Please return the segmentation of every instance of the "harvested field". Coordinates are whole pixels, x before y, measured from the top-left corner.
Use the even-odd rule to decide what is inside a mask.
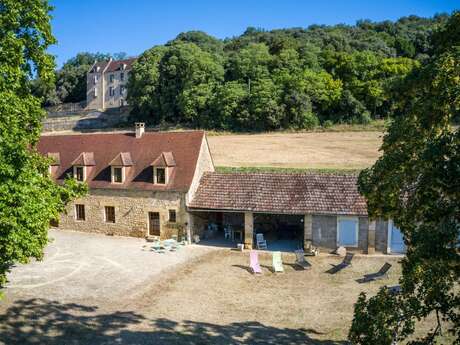
[[[267,167],[325,169],[361,169],[371,166],[380,155],[378,150],[381,144],[382,132],[374,131],[352,131],[348,132],[322,132],[300,133],[274,133],[242,135],[236,134],[209,136],[208,140],[216,167],[217,166],[244,167]]]

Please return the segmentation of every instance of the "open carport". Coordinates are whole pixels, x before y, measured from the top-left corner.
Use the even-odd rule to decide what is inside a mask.
[[[292,250],[313,245],[333,249],[341,244],[341,235],[350,233],[356,248],[366,252],[375,245],[375,223],[368,222],[366,203],[356,188],[356,175],[267,173],[205,173],[195,194],[188,206],[190,214],[190,227],[195,233],[202,234],[213,220],[217,230],[224,231],[228,224],[241,230],[245,248],[256,248],[255,238],[257,233],[263,233],[269,245],[269,249],[279,249]],[[225,220],[230,218],[239,220],[235,224]],[[353,226],[348,228],[343,227],[344,222],[349,222]]]

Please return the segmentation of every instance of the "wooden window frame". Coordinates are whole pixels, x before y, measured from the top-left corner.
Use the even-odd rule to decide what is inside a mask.
[[[154,170],[154,184],[163,185],[167,185],[168,181],[168,172],[167,167],[155,167]],[[158,171],[159,169],[164,171],[164,183],[160,183],[158,180]]]
[[[168,221],[171,223],[176,223],[177,221],[177,213],[175,209],[169,209],[168,212]],[[173,215],[173,217],[170,216]]]
[[[115,184],[123,184],[125,180],[125,171],[124,167],[120,166],[112,166],[111,169],[111,182]],[[115,169],[121,169],[121,181],[119,182],[115,180]]]
[[[73,169],[73,173],[75,180],[79,181],[77,182],[82,182],[86,181],[86,167],[84,166],[74,166]],[[78,177],[77,171],[81,168],[82,170],[82,180],[78,179]]]
[[[107,205],[109,206],[104,206],[104,219],[105,223],[115,224],[116,222],[116,210],[114,206]],[[108,217],[108,216],[110,212],[108,212],[109,208],[111,210],[113,210],[113,218]]]
[[[86,214],[85,205],[83,204],[75,204],[75,220],[78,221],[86,221]],[[79,207],[81,207],[83,217],[81,217],[81,213],[79,211]]]

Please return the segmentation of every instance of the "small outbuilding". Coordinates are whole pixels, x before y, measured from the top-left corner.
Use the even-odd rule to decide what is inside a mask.
[[[312,245],[332,250],[340,246],[366,253],[372,253],[376,251],[387,252],[387,221],[369,221],[366,202],[357,190],[357,176],[349,174],[285,173],[224,173],[210,172],[204,174],[193,199],[188,206],[188,210],[198,222],[206,217],[216,220],[231,220],[241,227],[243,240],[246,248],[253,248],[254,232],[260,232],[273,241],[285,239],[290,239],[299,243],[298,247]]]

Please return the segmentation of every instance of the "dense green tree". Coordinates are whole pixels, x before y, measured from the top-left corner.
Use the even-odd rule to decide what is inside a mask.
[[[47,235],[50,219],[56,219],[69,199],[84,192],[85,186],[76,184],[73,180],[66,181],[65,187],[56,185],[48,174],[48,161],[35,151],[35,146],[40,136],[41,124],[44,114],[40,107],[40,100],[31,95],[30,78],[36,74],[44,83],[52,81],[54,64],[53,57],[46,52],[49,45],[55,42],[51,32],[49,12],[51,8],[46,1],[38,0],[17,1],[13,0],[0,0],[0,190],[0,287],[6,282],[6,273],[11,265],[16,262],[25,263],[32,257],[39,259],[43,256],[43,249],[48,240]]]
[[[141,56],[132,73],[133,78],[128,87],[128,100],[133,108],[133,116],[157,123],[164,121],[186,125],[239,130],[262,130],[280,128],[311,128],[327,120],[333,122],[355,122],[366,123],[376,118],[393,116],[396,108],[395,95],[399,95],[403,78],[420,64],[426,63],[439,44],[429,38],[434,30],[445,25],[449,15],[438,15],[433,18],[405,17],[397,21],[374,22],[367,20],[358,21],[355,25],[313,25],[305,29],[301,28],[283,29],[270,31],[250,27],[241,36],[220,40],[199,31],[191,31],[180,34],[165,46],[153,48],[154,52],[147,51]],[[269,99],[265,116],[257,105]],[[209,68],[195,60],[199,55],[202,61],[207,61]]]
[[[129,91],[127,97],[127,102],[133,106],[132,113],[139,119],[156,123],[160,122],[162,118],[160,111],[159,86],[159,65],[161,60],[167,49],[165,46],[156,46],[144,52],[136,61],[133,66],[128,83],[127,87]]]
[[[184,32],[179,34],[175,39],[167,43],[167,45],[172,45],[176,43],[194,43],[204,51],[215,54],[223,54],[224,45],[222,41],[201,31],[190,31]]]
[[[249,117],[248,103],[249,95],[248,85],[245,83],[241,83],[237,81],[229,81],[219,87],[216,92],[212,107],[214,123],[214,128],[228,130],[240,130],[244,129],[249,130],[247,126],[250,122]]]
[[[168,47],[159,63],[158,97],[160,104],[160,110],[162,118],[169,122],[179,122],[183,120],[181,110],[181,105],[189,102],[183,97],[194,97],[188,90],[201,84],[222,82],[224,77],[224,69],[221,61],[218,56],[204,51],[193,43],[177,43]]]
[[[249,118],[249,122],[243,125],[243,129],[247,131],[252,130],[267,130],[279,128],[281,123],[284,112],[284,106],[281,104],[280,99],[282,94],[280,89],[271,79],[268,78],[264,79],[259,79],[252,83],[249,91],[248,110],[250,115]]]
[[[253,81],[260,79],[269,78],[271,65],[273,60],[268,48],[265,44],[261,43],[257,44],[253,43],[230,56],[227,69],[227,78],[231,80],[239,80],[247,82],[249,84]]]
[[[460,162],[460,131],[451,124],[460,111],[460,12],[453,14],[445,28],[440,30],[433,38],[441,42],[429,62],[414,70],[407,78],[401,93],[396,114],[382,145],[383,155],[372,168],[362,171],[359,180],[360,190],[367,199],[369,212],[372,217],[392,218],[403,234],[407,249],[407,255],[402,261],[401,293],[397,295],[388,294],[383,289],[375,296],[367,298],[363,293],[355,307],[355,317],[348,337],[354,344],[390,344],[404,341],[415,332],[418,321],[433,318],[433,328],[421,338],[410,343],[415,344],[435,344],[440,336],[449,337],[456,344],[460,344],[460,297],[458,287],[460,275],[460,186],[459,182]]]

